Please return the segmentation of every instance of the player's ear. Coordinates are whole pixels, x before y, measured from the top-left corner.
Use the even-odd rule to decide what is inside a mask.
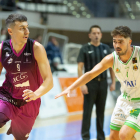
[[[91,39],[91,33],[88,34],[89,39]]]
[[[133,40],[129,39],[129,45],[131,45],[132,41]]]
[[[8,31],[9,35],[12,35],[12,29],[10,28],[8,28]]]

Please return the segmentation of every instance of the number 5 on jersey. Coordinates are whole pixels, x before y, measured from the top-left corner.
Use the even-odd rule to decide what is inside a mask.
[[[20,71],[20,64],[17,64],[17,71]]]

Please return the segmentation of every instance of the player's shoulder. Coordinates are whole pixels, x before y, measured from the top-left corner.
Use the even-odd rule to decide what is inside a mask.
[[[45,49],[43,45],[36,41],[34,41],[34,43],[33,47],[34,53],[38,53],[44,51]]]
[[[89,43],[85,43],[87,44],[83,44],[81,48],[82,49],[84,50],[85,49],[89,46]]]

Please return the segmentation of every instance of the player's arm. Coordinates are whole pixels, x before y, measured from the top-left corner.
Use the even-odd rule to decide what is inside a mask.
[[[0,64],[0,76],[3,68],[1,61]],[[0,59],[1,57],[1,50],[2,42],[0,45]]]
[[[44,82],[40,85],[40,86],[35,92],[31,92],[31,91],[27,89],[26,91],[25,89],[23,96],[25,101],[26,100],[28,102],[32,100],[35,100],[40,97],[47,93],[48,91],[52,89],[53,85],[53,79],[49,63],[47,57],[46,52],[44,48],[40,43],[36,42],[35,41],[34,48],[34,56],[37,62],[41,76],[42,76]],[[29,100],[26,98],[30,98]]]
[[[116,85],[115,79],[115,75],[112,68],[109,68],[110,73],[112,81],[112,84],[110,86],[110,91],[116,90],[115,89],[115,83]]]
[[[103,72],[109,68],[113,66],[113,55],[111,54],[103,58],[103,60],[94,67],[91,71],[87,72],[84,74],[79,78],[70,86],[64,91],[61,93],[55,96],[55,98],[57,98],[61,96],[66,94],[66,95],[70,96],[70,92],[75,89],[83,85],[84,85],[90,81],[94,78],[96,77]]]

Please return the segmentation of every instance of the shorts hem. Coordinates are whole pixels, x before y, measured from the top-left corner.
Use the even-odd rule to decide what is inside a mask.
[[[123,124],[129,126],[130,127],[135,130],[135,131],[140,132],[140,126],[139,126],[136,124],[130,121],[127,121]]]
[[[110,129],[118,131],[120,131],[120,130],[122,126],[121,125],[113,124],[111,122],[110,127]]]

